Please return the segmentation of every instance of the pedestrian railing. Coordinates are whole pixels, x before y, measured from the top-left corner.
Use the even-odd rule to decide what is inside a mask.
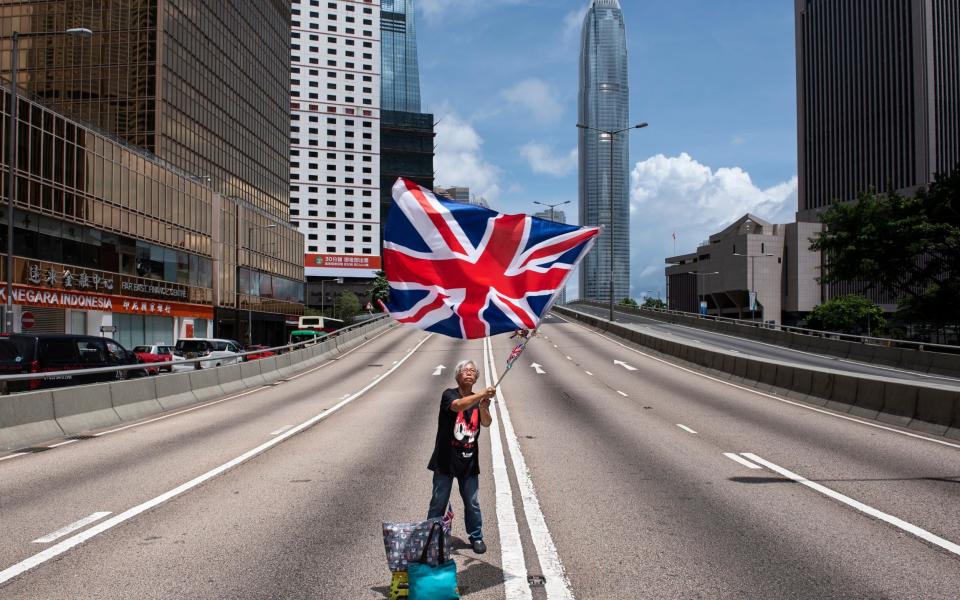
[[[841,340],[858,343],[910,349],[921,351],[927,350],[940,352],[960,354],[960,346],[955,345],[931,343],[882,337],[841,333],[790,326],[772,324],[759,321],[695,313],[668,309],[660,309],[648,307],[634,307],[626,305],[616,305],[617,310],[637,314],[650,313],[673,316],[707,322],[724,323],[752,329],[766,329],[827,339]],[[609,304],[585,300],[579,300],[569,304],[582,304],[590,306],[606,308]]]
[[[140,371],[165,367],[194,365],[195,370],[201,368],[201,363],[210,363],[221,359],[206,357],[163,362],[141,363],[98,368],[51,371],[5,375],[0,375],[0,388],[5,388],[7,382],[71,377],[111,373],[123,373],[131,371]],[[362,327],[388,319],[389,315],[382,315],[339,329],[320,339],[310,340],[269,348],[238,353],[228,359],[240,358],[237,364],[245,362],[245,357],[262,354],[266,352],[274,352],[278,354],[298,350],[329,341],[338,342],[344,335]]]

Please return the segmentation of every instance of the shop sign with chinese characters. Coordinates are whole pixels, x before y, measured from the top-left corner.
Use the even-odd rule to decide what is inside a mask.
[[[155,301],[75,291],[56,290],[15,285],[13,293],[15,303],[21,305],[80,310],[91,310],[107,312],[175,317],[188,317],[209,319],[213,317],[213,308],[208,306],[170,302]],[[0,304],[6,303],[6,287],[0,287]]]
[[[61,268],[52,265],[44,267],[35,263],[29,265],[26,278],[27,283],[35,285],[42,285],[46,287],[109,292],[113,292],[115,284],[114,278],[97,272],[89,273],[84,270],[74,270],[65,267]]]

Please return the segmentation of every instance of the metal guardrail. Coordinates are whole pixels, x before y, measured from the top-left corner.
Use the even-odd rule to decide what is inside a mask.
[[[848,334],[788,326],[777,325],[756,321],[666,309],[659,309],[647,307],[634,307],[626,305],[617,305],[616,308],[622,311],[638,313],[649,312],[698,319],[696,320],[719,322],[756,329],[768,329],[809,336],[890,347],[906,348],[921,351],[928,349],[960,354],[960,346],[944,344],[930,343],[871,336]],[[569,303],[607,308],[607,304],[580,300]]]
[[[78,376],[120,372],[125,371],[152,369],[169,366],[182,366],[190,364],[217,361],[217,358],[200,357],[198,358],[164,362],[146,363],[140,363],[108,367],[28,373],[9,375],[0,375],[0,384],[7,382],[40,379],[62,378]],[[309,340],[286,345],[240,353],[228,358],[231,360],[265,352],[291,351],[322,343],[328,340],[335,340],[343,334],[358,328],[387,319],[389,315],[384,315],[354,324],[335,331],[319,340]],[[234,364],[240,364],[245,361],[241,360]]]

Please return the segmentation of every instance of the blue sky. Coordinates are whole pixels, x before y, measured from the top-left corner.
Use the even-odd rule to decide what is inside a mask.
[[[631,133],[631,248],[632,296],[641,297],[648,290],[663,290],[663,258],[674,254],[672,232],[677,232],[677,253],[685,253],[747,211],[780,223],[791,220],[796,209],[796,120],[793,2],[786,0],[675,0],[668,2],[622,0],[628,38],[631,122],[648,121],[651,127]],[[437,117],[437,185],[467,185],[488,199],[492,207],[509,212],[536,212],[534,202],[566,202],[568,220],[575,223],[577,197],[576,136],[579,35],[587,0],[418,0],[417,11],[423,105]]]

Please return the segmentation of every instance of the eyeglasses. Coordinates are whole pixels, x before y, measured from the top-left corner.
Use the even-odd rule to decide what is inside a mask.
[[[477,369],[473,368],[465,367],[467,368],[462,368],[459,373],[477,373],[478,371]]]

